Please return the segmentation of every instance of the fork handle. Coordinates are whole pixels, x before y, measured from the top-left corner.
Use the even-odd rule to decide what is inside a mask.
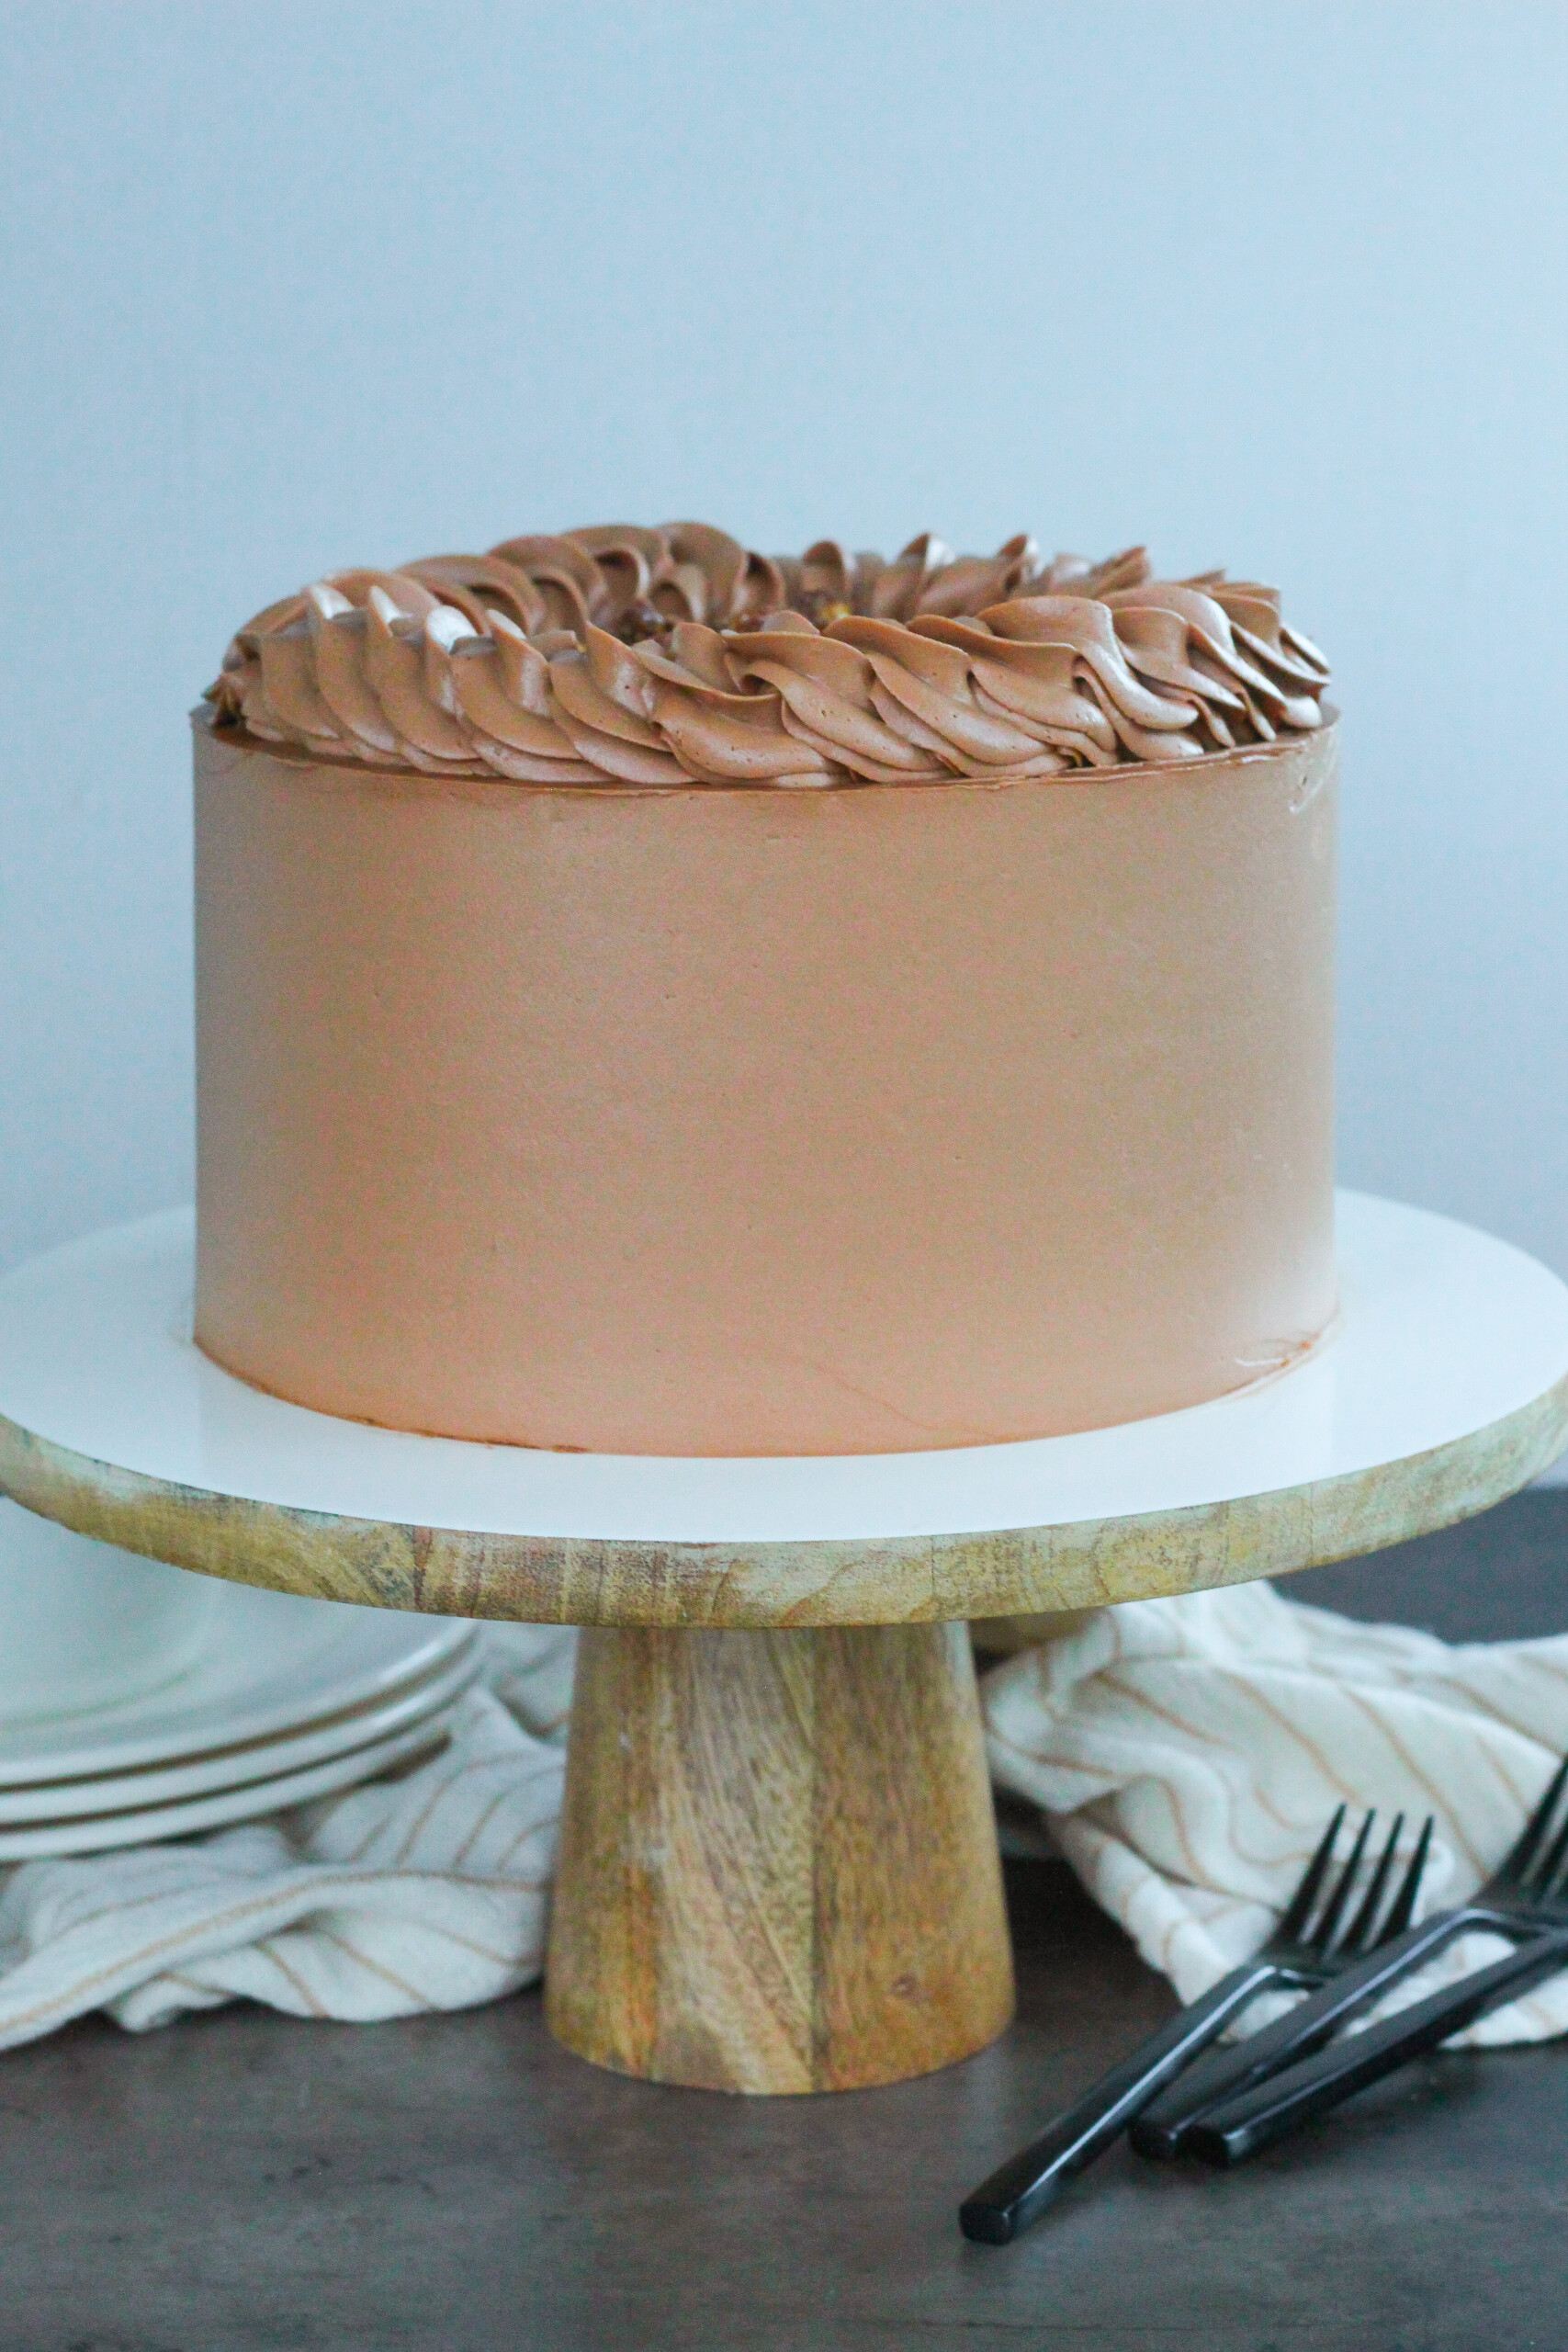
[[[1138,2109],[1197,2052],[1216,2038],[1235,2014],[1271,1984],[1300,1981],[1275,1962],[1256,1961],[1241,1965],[1150,2036],[1039,2136],[993,2173],[960,2207],[960,2227],[966,2237],[983,2243],[1006,2244],[1026,2228],[1072,2178],[1117,2137]]]
[[[1184,2152],[1200,2117],[1320,2048],[1359,2011],[1374,2005],[1398,1980],[1422,1964],[1472,1920],[1468,1909],[1442,1912],[1379,1947],[1365,1959],[1343,1970],[1269,2025],[1204,2059],[1137,2117],[1131,2136],[1135,2152],[1147,2158],[1168,2160]]]
[[[1562,1968],[1568,1957],[1568,1931],[1557,1930],[1531,1939],[1509,1955],[1359,2033],[1352,2034],[1209,2112],[1192,2127],[1183,2143],[1184,2150],[1218,2167],[1237,2164],[1310,2118],[1325,2111],[1414,2058],[1427,2053],[1481,2015]]]

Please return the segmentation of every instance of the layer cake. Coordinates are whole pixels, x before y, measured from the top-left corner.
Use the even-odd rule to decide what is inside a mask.
[[[243,628],[197,722],[199,1344],[242,1378],[306,1406],[395,1428],[532,1446],[647,1454],[827,1454],[982,1444],[1100,1426],[1196,1404],[1269,1374],[1313,1343],[1332,1317],[1332,987],[1336,747],[1322,660],[1255,584],[1154,580],[1140,550],[1095,568],[1013,539],[994,558],[955,558],[926,537],[888,565],[823,543],[798,560],[757,557],[707,526],[604,527],[319,582]]]

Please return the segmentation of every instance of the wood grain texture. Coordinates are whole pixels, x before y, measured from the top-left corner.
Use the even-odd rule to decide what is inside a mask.
[[[843,2089],[908,2078],[952,2063],[989,2043],[1012,2016],[1012,1974],[972,1658],[962,1625],[780,1632],[591,1630],[580,1648],[547,1977],[547,2017],[558,2040],[592,2063],[653,2080],[753,2094]]]
[[[198,1571],[292,1593],[435,1613],[591,1625],[750,1627],[896,1623],[1025,1617],[1239,1582],[1374,1551],[1475,1514],[1524,1485],[1560,1453],[1568,1435],[1568,1378],[1518,1411],[1469,1436],[1385,1467],[1213,1505],[997,1532],[854,1542],[649,1544],[501,1535],[341,1517],[226,1496],[130,1473],[48,1442],[0,1416],[0,1491],[78,1532]]]

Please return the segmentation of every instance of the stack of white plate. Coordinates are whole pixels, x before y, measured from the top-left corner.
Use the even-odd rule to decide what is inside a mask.
[[[0,1501],[0,1860],[96,1850],[171,1838],[271,1812],[347,1786],[434,1750],[445,1736],[445,1716],[479,1671],[479,1631],[471,1623],[308,1600],[209,1581],[76,1538]]]

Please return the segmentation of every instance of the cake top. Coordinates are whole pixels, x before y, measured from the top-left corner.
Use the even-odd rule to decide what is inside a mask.
[[[318,759],[568,786],[934,784],[957,779],[1005,782],[1091,767],[1179,761],[1321,726],[1327,666],[1313,644],[1281,622],[1277,591],[1213,572],[1181,581],[1156,580],[1142,548],[1094,563],[1071,555],[1043,561],[1034,540],[1020,534],[990,557],[957,556],[926,533],[890,561],[821,540],[798,558],[760,556],[705,524],[607,526],[505,541],[485,555],[434,556],[392,571],[336,573],[259,614],[235,635],[208,699],[215,725],[303,749]]]

